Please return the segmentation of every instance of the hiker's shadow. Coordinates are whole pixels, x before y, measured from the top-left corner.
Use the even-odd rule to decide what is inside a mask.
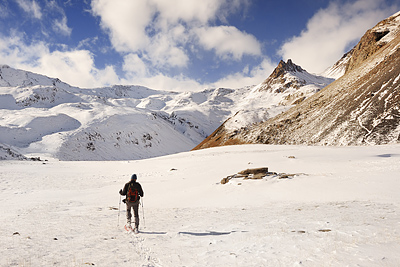
[[[156,235],[164,235],[168,233],[166,232],[157,232],[153,231],[149,232],[144,231],[140,231],[141,234]]]
[[[220,232],[212,231],[209,231],[205,232],[178,232],[179,235],[183,235],[202,236],[219,236],[228,235],[233,233],[238,232],[238,231]],[[168,233],[166,232],[148,231],[149,232],[144,231],[140,231],[141,234],[154,235],[164,235]],[[241,232],[248,232],[246,231],[240,231]]]
[[[188,235],[197,236],[217,236],[228,235],[236,231],[225,232],[221,232],[209,231],[207,232],[178,232],[178,234]]]

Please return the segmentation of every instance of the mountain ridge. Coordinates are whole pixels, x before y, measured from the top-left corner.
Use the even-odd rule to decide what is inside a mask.
[[[347,66],[344,75],[320,91],[294,106],[289,110],[270,119],[248,127],[237,129],[228,133],[224,129],[224,124],[216,131],[199,145],[195,149],[224,145],[257,143],[272,144],[337,145],[373,145],[397,143],[400,141],[400,116],[399,112],[400,94],[400,36],[399,32],[400,22],[400,11],[368,31],[351,52],[346,54],[335,67],[341,66],[342,71],[344,65],[354,62]],[[380,31],[384,28],[386,33],[374,39],[379,45],[371,43],[371,33]],[[350,60],[354,54],[358,55],[356,60]],[[385,22],[390,22],[389,26],[385,27]],[[386,31],[390,27],[390,33]]]
[[[243,87],[236,89],[222,88],[208,89],[198,92],[185,92],[181,93],[150,89],[145,87],[116,85],[109,87],[90,89],[73,87],[56,79],[37,74],[14,69],[4,65],[0,68],[0,143],[12,148],[16,152],[30,156],[42,156],[53,157],[63,160],[115,160],[138,159],[165,155],[190,150],[212,133],[222,122],[236,114],[234,126],[243,126],[261,121],[290,108],[295,98],[311,95],[333,80],[309,74],[288,60],[287,68],[293,72],[286,71],[279,82],[267,90],[264,85]],[[281,82],[286,82],[283,88]],[[301,79],[295,75],[302,75]]]

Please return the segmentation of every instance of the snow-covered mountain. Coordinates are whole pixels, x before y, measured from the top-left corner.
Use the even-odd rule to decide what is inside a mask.
[[[228,118],[233,116],[230,122],[232,128],[242,127],[265,120],[276,115],[321,89],[334,80],[312,75],[294,64],[289,59],[288,63],[281,62],[275,71],[284,71],[272,79],[268,79],[260,85],[236,89],[221,88],[204,90],[200,92],[186,92],[180,93],[155,90],[139,86],[114,86],[105,88],[87,89],[73,87],[59,80],[21,70],[14,69],[4,65],[0,67],[0,143],[24,155],[37,157],[42,156],[54,157],[63,160],[114,160],[139,159],[160,156],[190,150],[200,143]]]
[[[200,142],[231,114],[233,104],[251,89],[233,90],[220,88],[191,93],[179,93],[154,90],[139,86],[115,86],[106,88],[84,89],[73,87],[58,80],[2,65],[0,69],[0,143],[23,154],[55,157],[64,160],[108,160],[137,159],[164,155],[189,150]]]
[[[203,148],[222,145],[252,143],[285,144],[353,145],[400,143],[400,11],[366,32],[357,45],[331,68],[323,74],[332,77],[341,77],[323,89],[285,112],[279,114],[275,117],[256,124],[234,129],[226,126],[231,119],[226,122],[196,148]]]
[[[311,74],[294,63],[289,59],[287,62],[281,61],[270,76],[260,84],[254,87],[247,97],[242,100],[240,105],[241,109],[225,123],[224,127],[228,130],[236,130],[263,121],[265,121],[289,109],[320,90],[335,80],[333,79]]]
[[[313,95],[334,81],[334,79],[308,73],[306,70],[295,64],[289,59],[287,62],[281,61],[269,77],[259,85],[255,86],[249,95],[242,101],[242,109],[223,123],[217,130],[198,145],[195,149],[210,147],[218,144],[222,140],[224,145],[237,144],[236,140],[229,138],[235,136],[240,132],[257,124],[273,118],[278,115],[287,111],[291,108]]]

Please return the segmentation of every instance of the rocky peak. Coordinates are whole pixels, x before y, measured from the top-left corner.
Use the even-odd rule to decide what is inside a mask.
[[[291,59],[288,59],[287,63],[286,63],[282,60],[280,61],[278,65],[273,72],[270,77],[274,79],[275,78],[277,78],[283,75],[287,72],[303,72],[304,70],[299,66],[293,63]]]

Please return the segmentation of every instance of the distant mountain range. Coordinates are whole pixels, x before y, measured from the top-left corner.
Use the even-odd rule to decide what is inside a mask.
[[[236,89],[218,88],[195,92],[178,93],[151,89],[140,86],[116,86],[92,89],[73,87],[57,79],[12,68],[6,65],[0,66],[0,159],[23,159],[27,157],[48,157],[63,160],[119,160],[140,159],[165,155],[190,150],[222,145],[250,143],[343,145],[378,144],[399,142],[400,127],[399,96],[399,30],[400,12],[381,22],[362,37],[359,44],[329,69],[320,75],[311,74],[290,60],[281,62],[270,76],[259,85]]]
[[[116,86],[104,88],[88,89],[73,87],[59,80],[13,68],[3,64],[0,68],[0,144],[8,149],[0,149],[0,158],[21,158],[21,154],[34,157],[42,156],[53,157],[62,160],[116,160],[141,159],[191,150],[208,136],[223,122],[230,117],[235,118],[230,127],[242,127],[268,119],[288,109],[298,101],[313,94],[334,80],[309,74],[305,71],[299,72],[297,76],[289,73],[280,78],[285,81],[285,89],[279,89],[275,84],[268,88],[263,84],[236,89],[219,88],[206,90],[199,92],[186,92],[180,93],[155,90],[139,86]],[[282,68],[299,67],[290,62],[288,64],[281,62]]]
[[[190,150],[212,132],[221,122],[232,115],[233,104],[251,89],[243,88],[237,91],[229,89],[216,89],[197,92],[178,93],[154,90],[139,86],[116,86],[104,88],[84,89],[74,87],[55,79],[2,65],[0,69],[0,142],[0,158],[10,158],[20,154],[31,156],[44,156],[53,157],[63,160],[111,160],[140,159]]]
[[[367,31],[358,44],[332,67],[324,72],[324,76],[338,79],[306,99],[295,97],[295,106],[288,110],[272,118],[244,127],[231,127],[231,117],[195,149],[224,145],[258,143],[270,144],[311,145],[376,145],[396,143],[400,143],[400,11],[392,16],[380,22],[373,28]],[[279,66],[263,84],[268,91],[274,86],[285,89],[286,80],[281,78],[287,75],[298,75],[305,72],[297,66],[286,69],[281,67],[285,64],[281,62]],[[286,65],[293,64],[289,61]]]

